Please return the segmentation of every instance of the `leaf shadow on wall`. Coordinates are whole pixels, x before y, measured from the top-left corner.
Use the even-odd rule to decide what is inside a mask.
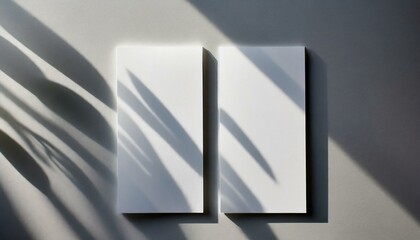
[[[138,174],[131,180],[133,185],[139,185],[136,190],[131,191],[134,200],[137,204],[141,204],[143,209],[147,205],[151,211],[160,211],[159,206],[165,206],[165,208],[178,207],[182,209],[191,209],[183,193],[178,185],[164,165],[158,154],[146,135],[131,117],[123,109],[118,109],[120,128],[118,153],[121,158],[130,159],[130,165],[138,171]],[[122,135],[122,132],[127,133]]]
[[[114,143],[113,139],[114,137],[112,129],[99,112],[91,105],[76,93],[69,89],[61,85],[47,79],[45,77],[41,71],[27,56],[11,43],[2,37],[0,37],[0,47],[1,55],[9,57],[0,59],[0,66],[1,70],[14,80],[33,94],[49,108],[89,137],[111,151]]]
[[[0,239],[31,239],[31,235],[27,230],[25,225],[19,217],[18,213],[14,209],[14,207],[11,201],[8,197],[6,192],[0,187],[0,210],[3,219],[4,217],[8,221],[1,221],[0,228]],[[1,135],[3,133],[0,133],[0,140],[2,140]],[[0,148],[1,146],[3,144],[0,144]]]
[[[32,16],[25,10],[12,1],[3,1],[0,10],[0,19],[2,27],[6,30],[28,48],[56,69],[101,101],[110,108],[115,108],[114,98],[112,90],[105,80],[93,65],[74,48],[63,39],[47,27],[36,18]]]
[[[0,117],[7,122],[29,148],[26,150],[22,147],[9,136],[2,131],[2,143],[0,147],[8,148],[9,151],[2,151],[6,158],[19,172],[23,176],[35,187],[41,191],[53,204],[77,234],[86,237],[91,237],[88,230],[81,227],[82,225],[72,213],[65,206],[58,196],[49,186],[49,182],[45,174],[36,162],[36,161],[29,153],[33,154],[38,159],[51,168],[58,168],[83,194],[90,203],[92,207],[99,216],[103,224],[107,226],[113,232],[109,233],[115,237],[120,237],[119,232],[112,220],[112,212],[104,201],[97,189],[83,171],[63,152],[48,140],[28,128],[22,124],[3,108],[0,108]],[[39,123],[44,123],[45,127],[49,128],[50,132],[59,136],[65,141],[68,140],[67,143],[69,147],[80,150],[80,152],[85,154],[85,162],[92,161],[91,165],[98,168],[98,172],[103,176],[110,174],[108,169],[103,166],[87,151],[73,142],[74,140],[56,127],[53,126],[41,116],[34,112],[14,95],[3,88],[1,92],[24,110],[26,109],[30,115],[36,119],[40,119]],[[34,169],[33,173],[27,169]],[[46,177],[39,178],[41,175]]]
[[[46,167],[58,169],[82,193],[83,197],[92,207],[94,214],[98,215],[99,223],[111,237],[122,240],[123,236],[117,224],[114,208],[106,202],[97,188],[76,162],[77,160],[69,157],[68,153],[57,147],[56,143],[45,138],[26,126],[26,119],[14,118],[14,112],[6,106],[0,110],[0,116],[13,130],[27,147],[20,146],[8,133],[1,132],[0,146],[5,157],[20,174],[46,197],[54,206],[73,232],[81,239],[94,239],[91,230],[86,228],[80,221],[78,216],[73,213],[60,198],[59,194],[52,189],[47,175],[37,161],[41,161]],[[34,62],[9,41],[1,37],[0,42],[1,55],[8,57],[0,59],[0,69],[14,81],[17,86],[24,88],[36,97],[50,110],[79,130],[88,137],[108,150],[114,151],[114,134],[110,126],[94,107],[84,100],[80,95],[65,87],[46,78]],[[21,41],[42,58],[49,63],[54,60],[50,54],[57,53],[58,49],[51,49],[52,45],[57,46],[63,55],[59,55],[66,61],[54,66],[59,67],[58,71],[65,72],[66,76],[85,87],[107,86],[105,81],[100,77],[95,69],[76,51],[36,19],[11,1],[2,5],[0,20],[3,27]],[[49,131],[53,135],[73,151],[103,179],[112,185],[114,179],[113,173],[102,160],[95,156],[89,146],[82,146],[80,142],[60,126],[60,122],[43,115],[32,108],[6,87],[9,82],[3,82],[0,88],[0,93]],[[34,38],[21,39],[27,27],[38,30],[44,36],[38,35]],[[95,83],[83,80],[83,76],[103,82]],[[36,44],[50,43],[48,51]],[[1,222],[9,221],[1,215]],[[46,41],[42,43],[35,42],[42,38]],[[94,93],[102,96],[98,88]],[[35,44],[35,49],[31,49],[31,44]],[[107,102],[106,97],[101,97],[103,101]],[[108,104],[112,105],[112,97]],[[66,60],[66,54],[71,55]],[[17,21],[11,21],[16,17]]]
[[[95,239],[83,225],[62,202],[52,189],[50,187],[50,183],[48,177],[42,169],[30,155],[16,142],[5,133],[0,130],[0,137],[2,144],[0,145],[1,149],[0,149],[3,154],[20,174],[29,182],[43,194],[45,195],[66,221],[73,231],[80,237],[84,239]],[[5,112],[1,111],[2,117],[5,117]]]
[[[139,99],[126,87],[120,83],[118,85],[118,93],[122,100],[126,103],[156,132],[172,147],[197,174],[202,175],[200,162],[198,160],[203,158],[201,152],[182,126],[169,111],[151,91],[144,85],[140,79],[129,72],[130,77],[138,93],[141,95],[145,102],[144,103]]]
[[[257,163],[265,172],[272,180],[276,181],[273,171],[268,162],[259,150],[252,141],[233,118],[225,111],[220,108],[219,113],[220,124],[224,125],[226,128],[235,138],[242,146],[253,158]]]

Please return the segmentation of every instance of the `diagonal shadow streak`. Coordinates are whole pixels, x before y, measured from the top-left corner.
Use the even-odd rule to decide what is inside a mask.
[[[303,90],[295,80],[290,77],[271,57],[262,49],[258,48],[243,48],[239,50],[247,57],[247,58],[251,60],[253,64],[259,68],[275,85],[291,99],[294,103],[298,105],[301,110],[305,110],[305,94]]]
[[[63,39],[26,11],[17,4],[12,1],[2,1],[2,6],[0,9],[0,16],[1,26],[3,27],[24,45],[39,56],[45,61],[68,77],[70,79],[86,90],[109,107],[114,108],[114,99],[112,89],[107,85],[106,81],[91,63]]]
[[[147,169],[147,165],[149,165],[150,159],[143,150],[137,143],[135,143],[133,139],[129,136],[124,135],[120,133],[118,135],[118,148],[119,146],[118,151],[120,154],[123,150],[125,153],[121,155],[128,155],[132,160],[136,162],[139,167],[140,167],[143,174],[146,174],[150,176],[150,172]],[[139,158],[133,153],[132,148],[136,150],[137,150],[138,154],[140,155],[141,159],[137,159]],[[119,131],[121,131],[124,129],[121,127],[119,127]],[[142,159],[146,159],[146,161],[144,162],[140,160]]]
[[[28,57],[12,44],[0,36],[0,54],[8,58],[0,58],[0,69],[9,76],[33,94],[49,108],[82,132],[107,149],[112,151],[113,145],[113,141],[114,135],[111,127],[97,110],[76,93],[69,89],[61,85],[48,80],[41,71]]]
[[[29,147],[32,153],[36,155],[39,159],[44,161],[48,166],[50,162],[63,172],[64,175],[80,190],[99,216],[102,222],[110,231],[114,237],[119,238],[122,236],[120,231],[112,220],[112,216],[108,206],[103,200],[97,189],[82,170],[70,159],[62,152],[48,141],[17,121],[11,114],[4,109],[0,107],[0,117],[9,123]]]
[[[162,121],[143,104],[138,98],[138,97],[133,94],[131,90],[130,90],[124,85],[119,80],[117,84],[118,92],[118,97],[129,106],[149,125],[164,139],[171,139],[171,141],[175,141],[173,139],[174,137],[166,125],[164,125]]]
[[[174,140],[171,140],[173,147],[178,150],[178,151],[190,165],[195,165],[192,159],[202,159],[202,154],[200,150],[182,126],[164,105],[150,90],[140,79],[130,72],[129,73],[130,77],[136,89],[144,101],[159,118],[170,130],[174,136]]]
[[[18,215],[14,210],[14,205],[8,197],[6,192],[0,187],[0,211],[3,217],[0,221],[0,239],[31,239],[31,236],[23,222],[19,219]],[[2,154],[0,150],[0,159],[2,159]],[[3,139],[0,133],[0,142]],[[0,143],[0,148],[2,148]]]
[[[267,161],[259,150],[251,140],[232,117],[228,113],[221,108],[219,114],[220,119],[220,123],[224,125],[229,132],[235,137],[242,146],[254,159],[263,170],[276,182],[276,178],[273,172]]]
[[[239,210],[248,209],[248,212],[263,212],[263,207],[257,198],[237,174],[224,157],[220,156],[221,171],[221,182],[222,180],[221,197],[225,203],[231,203],[230,209],[235,211],[235,208]],[[233,213],[226,213],[227,217],[240,226],[241,230],[251,239],[278,239],[268,225],[263,222],[254,221],[254,218],[241,218],[240,215]],[[250,217],[250,214],[246,215]]]
[[[184,195],[179,187],[162,162],[156,151],[144,133],[129,115],[121,109],[119,109],[119,120],[120,126],[118,127],[124,126],[128,129],[131,137],[134,141],[141,148],[142,152],[135,148],[133,144],[127,141],[124,141],[125,146],[127,146],[131,152],[135,153],[136,159],[131,159],[134,161],[139,161],[146,169],[150,175],[146,174],[138,174],[136,179],[141,182],[142,190],[148,192],[144,195],[150,197],[153,203],[158,203],[155,205],[164,206],[170,206],[176,203],[181,205],[180,207],[187,209],[190,208]],[[151,186],[156,186],[157,183],[159,187],[152,188]],[[171,198],[167,198],[168,195],[171,195]],[[155,182],[158,178],[159,182]]]
[[[257,198],[252,192],[246,185],[240,177],[235,171],[224,157],[220,156],[221,172],[221,180],[223,184],[221,184],[221,197],[224,201],[230,205],[229,209],[234,212],[240,210],[246,209],[250,212],[263,212],[263,207]]]
[[[147,124],[155,130],[198,174],[202,176],[202,168],[198,160],[202,159],[202,155],[201,152],[186,131],[169,111],[146,86],[136,77],[130,73],[132,81],[145,103],[150,107],[151,111],[128,89],[122,84],[118,83],[118,91],[119,97],[125,101],[130,107],[136,111],[139,116],[145,120]]]

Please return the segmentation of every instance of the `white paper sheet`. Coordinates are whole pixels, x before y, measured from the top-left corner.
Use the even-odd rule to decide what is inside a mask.
[[[221,211],[227,213],[306,213],[306,185],[305,94],[305,47],[219,47],[219,101],[220,115],[219,138],[220,168],[221,200]]]
[[[153,46],[123,46],[117,48],[118,130],[118,189],[117,210],[122,213],[172,213],[185,212],[198,213],[203,212],[203,134],[202,75],[202,47],[198,46],[163,47]]]

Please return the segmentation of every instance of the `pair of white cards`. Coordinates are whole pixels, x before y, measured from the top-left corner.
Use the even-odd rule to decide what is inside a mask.
[[[306,213],[306,188],[305,91],[305,47],[232,47],[219,48],[218,65],[219,144],[220,210],[225,213]],[[203,47],[197,46],[163,47],[141,46],[117,47],[118,117],[118,187],[117,210],[122,213],[203,213]]]

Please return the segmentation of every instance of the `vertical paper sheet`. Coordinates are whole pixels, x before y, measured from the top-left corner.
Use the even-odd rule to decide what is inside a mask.
[[[203,212],[203,131],[202,76],[202,47],[196,46],[168,47],[144,46],[123,46],[117,48],[118,130],[118,189],[117,210],[122,213],[156,213]]]
[[[306,172],[305,165],[306,161],[305,120],[305,47],[220,47],[219,52],[219,96],[220,118],[219,137],[221,200],[221,211],[227,213],[306,213]]]

